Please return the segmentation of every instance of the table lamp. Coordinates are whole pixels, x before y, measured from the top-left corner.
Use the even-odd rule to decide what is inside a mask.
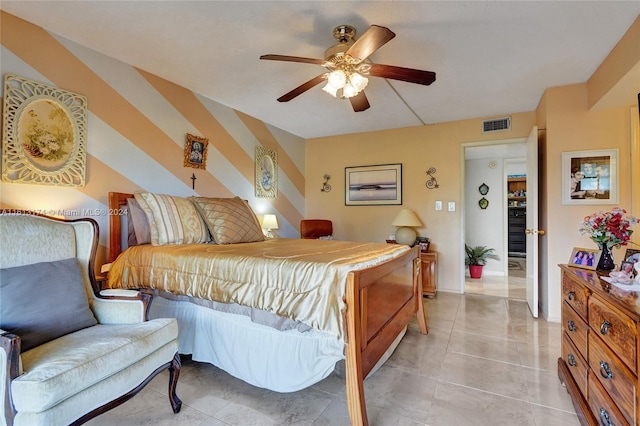
[[[400,244],[412,245],[416,241],[417,234],[413,227],[421,227],[422,224],[415,214],[410,209],[402,209],[395,218],[391,224],[398,227],[395,234],[396,242]]]
[[[275,214],[265,214],[263,218],[262,224],[262,228],[267,230],[265,234],[267,238],[274,238],[274,233],[273,235],[272,230],[280,228],[278,226],[278,224],[277,219]]]

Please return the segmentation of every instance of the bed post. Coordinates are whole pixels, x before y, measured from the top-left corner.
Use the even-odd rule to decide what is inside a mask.
[[[109,216],[109,262],[113,262],[122,251],[121,234],[121,215],[117,213],[125,206],[127,198],[132,198],[133,194],[110,192],[108,194]]]
[[[346,302],[348,309],[346,319],[348,341],[347,341],[345,366],[346,368],[346,396],[347,404],[352,426],[367,426],[368,422],[364,395],[364,391],[361,355],[361,334],[359,329],[359,325],[361,321],[361,313],[359,295],[359,287],[354,274],[349,274],[346,285]]]

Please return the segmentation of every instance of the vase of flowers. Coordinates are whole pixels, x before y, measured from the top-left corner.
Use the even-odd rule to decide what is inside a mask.
[[[617,248],[628,245],[632,231],[631,226],[638,223],[638,219],[632,216],[625,216],[627,211],[617,206],[609,212],[599,211],[584,218],[580,231],[580,235],[587,235],[598,245],[602,252],[596,269],[609,271],[615,268],[611,251],[612,248]]]

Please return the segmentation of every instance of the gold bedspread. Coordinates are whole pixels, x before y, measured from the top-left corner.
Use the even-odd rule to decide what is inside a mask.
[[[148,245],[130,247],[119,256],[111,267],[107,288],[137,288],[146,287],[224,303],[235,303],[271,312],[280,316],[300,321],[344,341],[344,297],[348,272],[366,268],[383,262],[407,251],[409,246],[392,244],[276,238],[260,242],[227,245],[199,244],[152,246]]]

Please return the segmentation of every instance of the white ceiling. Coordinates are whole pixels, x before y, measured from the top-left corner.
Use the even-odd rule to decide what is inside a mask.
[[[640,1],[559,1],[549,2],[527,1],[356,1],[252,1],[2,1],[0,7],[10,13],[43,27],[52,32],[174,82],[221,103],[304,138],[396,128],[479,117],[490,117],[535,110],[544,90],[549,87],[585,82],[615,45],[640,13]],[[435,71],[438,78],[430,87],[372,77],[365,92],[371,104],[369,111],[354,113],[348,101],[334,99],[322,91],[321,84],[287,103],[277,103],[276,98],[324,71],[323,67],[307,64],[258,60],[260,55],[269,53],[322,58],[325,49],[336,42],[330,32],[339,24],[354,25],[360,35],[371,24],[386,26],[396,33],[395,38],[371,55],[372,62]]]

